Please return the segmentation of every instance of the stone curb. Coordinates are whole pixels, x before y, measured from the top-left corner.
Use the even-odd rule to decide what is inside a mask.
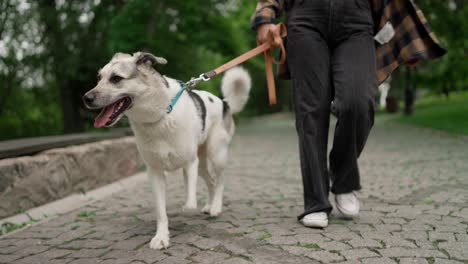
[[[50,203],[34,208],[30,209],[23,213],[6,218],[0,220],[0,226],[5,223],[8,222],[16,224],[21,224],[33,219],[38,221],[46,219],[49,220],[93,202],[104,198],[121,191],[133,188],[147,180],[146,174],[145,172],[141,172],[134,175],[101,187],[85,193],[78,194],[74,194]],[[21,228],[5,235],[7,236],[23,229]]]

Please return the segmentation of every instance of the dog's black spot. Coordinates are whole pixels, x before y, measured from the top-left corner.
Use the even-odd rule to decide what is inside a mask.
[[[170,88],[169,85],[169,84],[165,76],[162,76],[163,82],[166,87],[166,88]]]
[[[209,101],[212,103],[214,103],[214,100],[210,97],[208,97]]]
[[[228,103],[224,100],[223,101],[223,118],[229,111],[229,107]]]
[[[188,93],[192,99],[196,107],[198,113],[201,119],[202,123],[202,131],[206,130],[205,129],[206,117],[206,107],[204,102],[200,96],[196,93],[190,90],[187,90]]]

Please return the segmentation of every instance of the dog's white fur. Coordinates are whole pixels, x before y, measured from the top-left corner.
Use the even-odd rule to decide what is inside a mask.
[[[222,92],[230,110],[223,109],[223,100],[205,91],[192,91],[200,96],[206,108],[205,129],[199,112],[193,99],[188,92],[184,92],[171,113],[167,113],[166,107],[181,88],[180,84],[175,80],[161,75],[152,68],[153,64],[165,64],[166,60],[147,53],[138,52],[132,56],[127,54],[118,53],[100,71],[101,81],[87,94],[93,94],[95,98],[91,108],[101,108],[125,96],[130,96],[132,100],[132,105],[125,113],[128,117],[136,138],[138,149],[146,164],[150,181],[154,194],[157,223],[157,231],[149,246],[154,249],[160,249],[169,247],[169,239],[168,220],[166,212],[166,184],[165,175],[167,171],[172,171],[182,168],[185,181],[187,196],[184,209],[197,209],[196,188],[198,175],[202,176],[208,186],[208,195],[207,204],[203,207],[202,212],[209,213],[212,217],[221,214],[224,184],[222,173],[228,159],[228,148],[235,129],[232,115],[242,110],[247,101],[251,85],[250,75],[243,68],[235,68],[227,71],[222,80]],[[110,83],[109,78],[114,75],[118,75],[125,78],[116,84]]]

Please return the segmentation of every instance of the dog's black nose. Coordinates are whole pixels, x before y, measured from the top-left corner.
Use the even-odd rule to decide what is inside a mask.
[[[95,95],[91,93],[89,94],[85,94],[82,98],[83,102],[87,105],[91,105],[94,101],[95,99]]]

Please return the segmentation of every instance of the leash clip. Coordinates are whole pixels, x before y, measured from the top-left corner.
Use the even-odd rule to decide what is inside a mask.
[[[204,75],[206,74],[201,74],[199,77],[195,78],[193,77],[185,84],[188,88],[192,88],[196,86],[199,82],[204,81],[206,81],[205,82],[210,80],[210,78],[208,78]]]

